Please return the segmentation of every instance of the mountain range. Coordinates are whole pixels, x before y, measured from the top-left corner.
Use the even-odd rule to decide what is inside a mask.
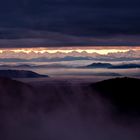
[[[104,63],[93,63],[86,66],[83,66],[83,68],[102,68],[115,69],[125,69],[136,68],[140,68],[140,64],[131,63],[125,64],[126,63],[122,64],[118,64]]]
[[[16,78],[39,78],[48,77],[48,75],[42,75],[31,71],[23,70],[0,70],[0,77]]]
[[[14,58],[0,58],[0,62],[54,62],[67,61],[71,61],[82,60],[86,60],[101,61],[113,61],[111,62],[116,61],[121,61],[119,62],[124,61],[128,61],[126,62],[136,60],[140,60],[140,58],[129,58],[125,57],[115,58],[111,58],[107,56],[92,57],[90,56],[65,56],[63,57],[54,57],[50,58],[44,57],[32,58],[28,59]]]

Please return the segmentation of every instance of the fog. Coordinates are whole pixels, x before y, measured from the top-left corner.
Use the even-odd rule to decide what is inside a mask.
[[[16,95],[16,100],[11,99],[11,98],[8,93],[13,94],[13,92],[5,89],[3,89],[6,96],[10,98],[6,98],[6,103],[10,100],[11,105],[5,106],[7,105],[1,103],[0,114],[0,139],[3,140],[59,140],[110,140],[139,140],[140,136],[140,123],[139,119],[131,119],[124,116],[118,116],[112,112],[113,106],[105,99],[101,98],[99,94],[92,91],[87,83],[73,83],[66,81],[56,82],[44,82],[44,84],[40,82],[31,82],[28,84],[32,87],[25,85],[18,92],[19,95],[23,95],[24,92],[29,93],[24,95],[24,102],[22,105],[19,101],[16,106],[10,107],[15,101],[19,100],[18,95]],[[16,85],[12,86],[14,92],[16,87]],[[30,91],[31,95],[27,98],[25,96],[28,96]],[[27,86],[26,91],[25,86]]]

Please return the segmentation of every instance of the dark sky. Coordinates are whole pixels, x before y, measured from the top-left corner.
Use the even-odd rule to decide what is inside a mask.
[[[45,46],[58,46],[97,45],[140,45],[140,0],[4,0],[0,2],[0,47],[22,47]]]

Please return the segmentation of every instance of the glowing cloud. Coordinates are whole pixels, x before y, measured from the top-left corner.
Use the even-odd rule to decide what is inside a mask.
[[[54,48],[48,49],[50,48],[26,48],[18,49],[14,48],[16,49],[2,49],[1,48],[0,53],[4,53],[2,52],[7,51],[18,53],[32,53],[30,52],[39,53],[59,53],[57,52],[64,53],[69,53],[75,51],[80,53],[83,52],[92,53],[96,53],[105,55],[109,53],[125,52],[129,51],[131,49],[127,48],[122,48],[124,49],[120,48],[122,49],[118,48],[101,48],[103,49],[99,48],[101,49],[97,48],[66,48],[68,49],[62,48],[58,49]],[[135,48],[132,50],[140,50],[140,48]]]
[[[18,49],[20,48],[8,49],[0,49],[0,58],[8,58],[12,57],[25,58],[44,57],[56,57],[73,56],[92,56],[92,57],[97,54],[98,55],[104,55],[115,54],[126,53],[130,51],[140,52],[140,47],[133,47],[133,49],[128,47],[123,47],[123,45],[120,49],[120,47],[87,47],[73,47],[63,48],[65,47],[59,48],[42,48],[44,47],[36,48],[26,48]],[[130,53],[129,54],[130,56]]]

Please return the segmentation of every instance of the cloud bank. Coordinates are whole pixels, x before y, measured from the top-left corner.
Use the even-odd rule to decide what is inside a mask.
[[[11,47],[20,47],[18,48],[27,47],[40,47],[57,46],[55,47],[64,46],[75,46],[77,45],[82,46],[89,45],[87,46],[94,45],[140,45],[140,8],[139,10],[140,1],[136,0],[119,0],[115,1],[109,0],[81,0],[83,1],[75,0],[11,0],[7,0],[0,2],[0,48]]]
[[[57,57],[59,61],[66,60],[64,59],[59,59],[59,58],[63,58],[67,57],[68,61],[70,59],[74,60],[75,59],[70,57],[73,57],[78,58],[84,60],[84,58],[89,60],[89,59],[93,60],[91,59],[111,60],[119,60],[119,59],[123,61],[135,60],[139,60],[140,58],[140,50],[136,49],[137,50],[122,50],[118,51],[110,50],[104,50],[102,53],[102,50],[97,50],[97,52],[94,50],[92,50],[94,52],[87,52],[91,50],[71,50],[72,51],[66,50],[50,50],[46,51],[42,50],[38,51],[36,49],[31,51],[32,50],[14,50],[8,49],[10,50],[4,50],[0,52],[0,58],[3,59],[11,58],[28,59],[37,58],[41,58],[45,61],[49,59],[51,59],[55,58],[57,61]]]

